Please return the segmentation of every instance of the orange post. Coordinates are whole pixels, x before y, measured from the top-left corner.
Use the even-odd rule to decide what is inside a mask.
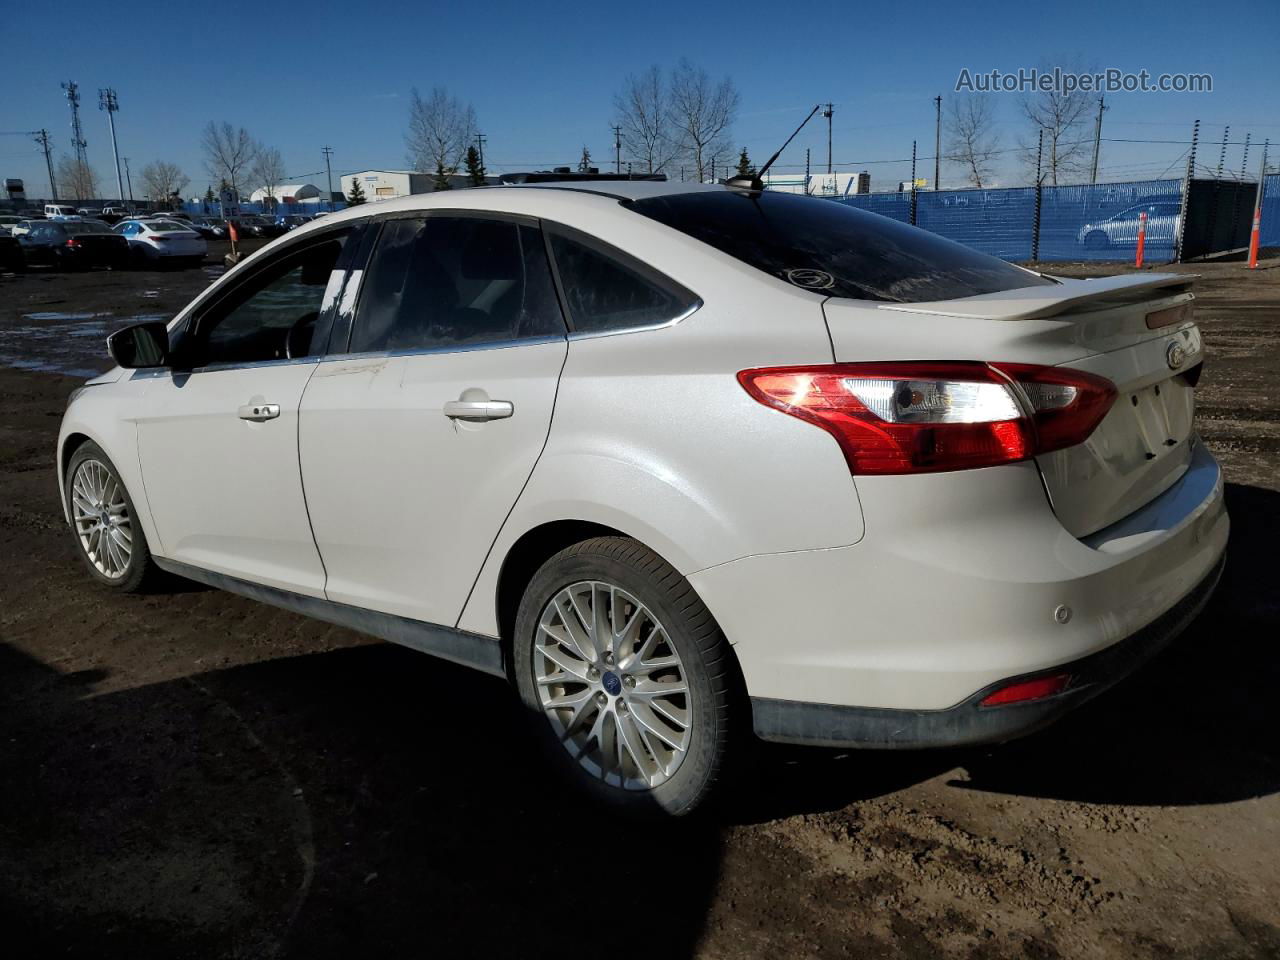
[[[1260,237],[1260,210],[1256,209],[1253,220],[1250,240],[1248,269],[1257,269],[1258,254]]]
[[[1147,219],[1147,213],[1144,211],[1140,213],[1137,240],[1135,267],[1140,269],[1143,265],[1144,259],[1145,238]]]

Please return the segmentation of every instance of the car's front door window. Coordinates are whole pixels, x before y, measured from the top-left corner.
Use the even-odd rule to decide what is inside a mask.
[[[313,356],[325,346],[317,342],[315,330],[325,299],[325,294],[351,230],[345,230],[281,255],[198,318],[192,343],[188,345],[190,366],[197,367],[225,364],[237,365]]]

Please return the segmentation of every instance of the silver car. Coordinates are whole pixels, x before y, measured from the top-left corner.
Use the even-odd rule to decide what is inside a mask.
[[[1136,247],[1142,213],[1146,213],[1146,244],[1166,246],[1172,245],[1179,233],[1181,214],[1181,205],[1179,200],[1144,201],[1126,208],[1106,219],[1087,223],[1078,232],[1078,242],[1088,249],[1099,250],[1114,247]]]

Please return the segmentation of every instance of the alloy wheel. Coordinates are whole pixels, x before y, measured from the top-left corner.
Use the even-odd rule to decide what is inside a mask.
[[[108,579],[115,580],[125,576],[132,555],[133,533],[124,488],[108,468],[98,460],[87,459],[78,466],[72,478],[71,491],[71,511],[76,533],[87,558],[97,571]]]
[[[558,591],[542,610],[533,651],[533,671],[539,701],[561,743],[584,770],[608,784],[628,790],[650,790],[672,778],[689,750],[693,710],[686,669],[665,628],[648,608],[619,586],[595,580],[576,582]]]

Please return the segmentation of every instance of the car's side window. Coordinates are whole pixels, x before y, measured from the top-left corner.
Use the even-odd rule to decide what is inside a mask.
[[[324,348],[314,335],[328,286],[351,230],[346,228],[282,252],[235,287],[226,297],[218,300],[198,315],[190,342],[183,346],[188,365],[195,368],[218,364],[243,364],[312,356]]]
[[[564,335],[566,331],[560,311],[541,233],[537,227],[502,219],[471,216],[434,216],[390,221],[385,224],[364,277],[349,347],[351,353],[418,350],[444,350],[471,345]]]
[[[603,242],[559,227],[548,227],[548,233],[571,324],[575,332],[604,332],[665,324],[689,312],[699,301],[695,294]]]

